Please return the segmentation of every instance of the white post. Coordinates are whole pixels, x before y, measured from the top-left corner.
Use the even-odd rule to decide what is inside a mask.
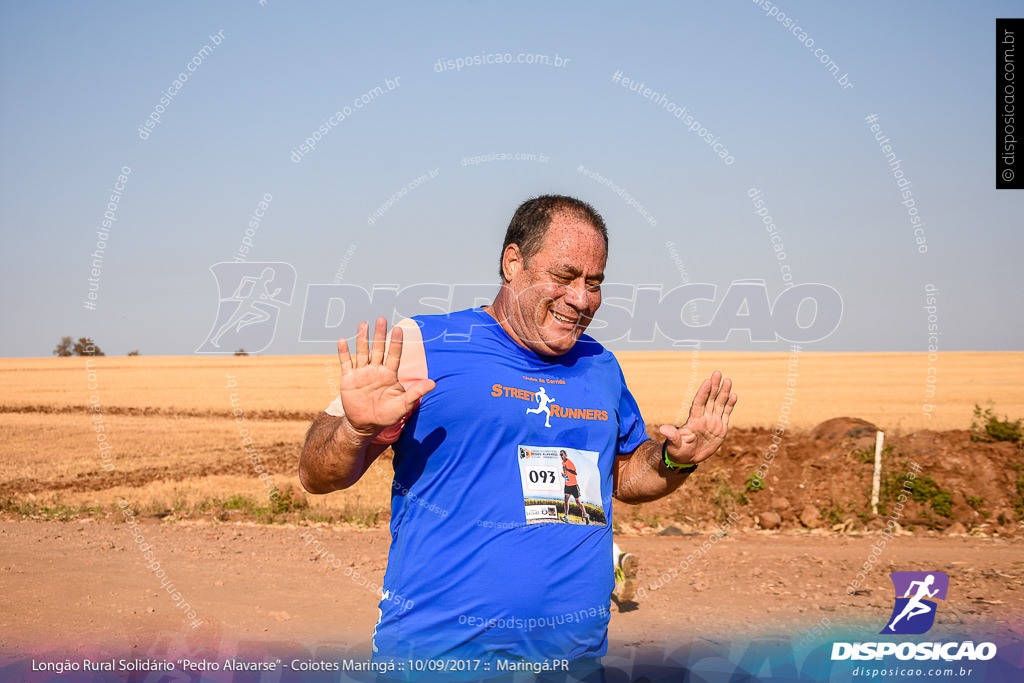
[[[881,430],[876,433],[876,442],[874,466],[872,493],[872,513],[878,515],[878,509],[880,489],[880,484],[881,468],[884,434]]]

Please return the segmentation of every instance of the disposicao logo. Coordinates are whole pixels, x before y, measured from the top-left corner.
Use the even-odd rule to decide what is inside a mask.
[[[895,589],[895,605],[891,616],[887,624],[880,633],[910,635],[923,634],[930,630],[934,624],[938,600],[946,600],[949,584],[949,576],[941,571],[922,572],[912,571],[902,571],[889,574]]]
[[[942,571],[919,572],[915,571],[890,573],[896,595],[893,611],[881,635],[914,635],[923,634],[930,630],[934,624],[938,600],[946,600],[950,578]],[[835,642],[832,647],[831,660],[879,660],[892,655],[901,660],[936,661],[940,659],[947,662],[960,660],[983,661],[992,659],[997,653],[996,644],[989,642],[975,643],[971,641],[955,642]]]
[[[216,319],[208,337],[195,353],[233,353],[236,348],[255,353],[266,349],[273,340],[281,307],[291,304],[296,282],[296,273],[292,265],[284,262],[220,262],[210,268],[217,281],[219,299]]]

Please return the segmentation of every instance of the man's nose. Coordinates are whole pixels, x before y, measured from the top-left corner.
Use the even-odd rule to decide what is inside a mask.
[[[565,298],[569,304],[581,310],[585,310],[588,307],[589,299],[585,282],[581,279],[569,284],[566,291]]]

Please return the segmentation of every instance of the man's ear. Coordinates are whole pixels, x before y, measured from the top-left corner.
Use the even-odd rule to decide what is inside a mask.
[[[521,250],[518,245],[513,243],[507,246],[503,254],[502,265],[504,280],[508,282],[523,269],[525,265]]]

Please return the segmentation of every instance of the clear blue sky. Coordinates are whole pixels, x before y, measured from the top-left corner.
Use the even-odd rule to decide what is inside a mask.
[[[493,283],[504,228],[516,206],[528,196],[551,192],[578,195],[602,212],[612,232],[608,282],[672,288],[684,280],[665,243],[673,242],[690,281],[716,285],[719,300],[734,280],[763,280],[772,300],[785,288],[773,246],[747,191],[759,188],[780,236],[794,283],[825,283],[841,294],[844,314],[834,333],[808,350],[921,351],[928,345],[924,285],[935,284],[941,350],[1021,350],[1024,333],[1018,297],[1024,289],[1024,193],[994,190],[995,17],[1019,15],[1019,3],[882,2],[782,2],[778,8],[804,30],[799,37],[753,0],[709,3],[475,2],[356,4],[250,0],[230,3],[29,2],[0,4],[0,86],[2,282],[7,293],[0,356],[47,356],[62,335],[91,336],[109,354],[192,354],[206,338],[217,314],[218,292],[210,266],[233,257],[262,195],[273,197],[254,235],[248,261],[289,262],[298,274],[293,303],[282,308],[270,354],[331,353],[333,344],[298,341],[307,285],[332,282],[343,261],[345,284]],[[865,118],[871,114],[891,142],[924,225],[927,253],[920,253],[894,177]],[[730,165],[663,106],[611,80],[618,71],[686,107],[734,159]],[[93,310],[84,309],[98,230],[120,170],[131,168],[107,239]],[[399,84],[339,121],[297,164],[291,153],[327,119],[388,79]],[[506,53],[558,56],[564,67],[501,63],[437,70],[451,60]],[[146,140],[138,132],[185,66],[208,44],[211,48],[170,100]],[[607,187],[577,171],[580,165],[613,180],[644,206],[651,221]],[[742,330],[707,348],[782,350],[785,343],[753,343]],[[406,193],[370,226],[367,219],[392,195],[433,169],[437,175]],[[534,161],[500,160],[463,166],[466,157],[517,153],[538,155]],[[813,53],[820,47],[853,86],[844,88]],[[618,342],[613,348],[667,348],[664,338],[653,344]],[[716,303],[698,309],[700,323],[710,322]]]

